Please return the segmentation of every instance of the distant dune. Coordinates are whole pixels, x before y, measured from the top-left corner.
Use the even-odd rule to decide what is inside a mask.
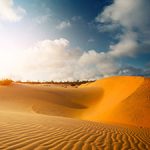
[[[116,77],[105,78],[92,83],[84,84],[77,88],[50,87],[41,85],[31,85],[15,83],[8,86],[0,86],[0,149],[21,149],[25,150],[40,149],[47,149],[68,150],[72,149],[76,150],[85,149],[90,149],[94,150],[99,149],[150,149],[150,79],[142,77],[120,76]]]

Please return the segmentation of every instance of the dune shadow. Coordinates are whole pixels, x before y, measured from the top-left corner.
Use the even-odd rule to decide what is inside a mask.
[[[47,97],[45,100],[48,102],[59,105],[63,105],[63,106],[75,109],[86,109],[88,108],[87,104],[90,103],[91,103],[91,105],[99,101],[100,99],[103,95],[103,89],[100,88],[95,90],[91,89],[94,91],[90,91],[89,88],[85,89],[76,89],[71,91],[66,89],[67,90],[59,91],[45,91],[49,96],[48,100]],[[51,98],[51,95],[55,97],[56,98]]]

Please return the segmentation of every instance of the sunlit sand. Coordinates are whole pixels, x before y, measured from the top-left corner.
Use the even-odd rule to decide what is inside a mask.
[[[146,150],[150,149],[150,79],[142,77],[119,76],[115,77],[106,78],[82,85],[77,88],[67,87],[68,88],[39,85],[31,85],[19,83],[13,83],[8,86],[0,86],[0,149],[8,149],[13,150],[17,149],[26,150],[30,150],[34,149],[39,150],[45,150],[49,149],[56,150],[79,150],[81,149],[86,150],[107,149],[105,150],[114,149],[122,149],[126,150],[131,149],[141,149]]]

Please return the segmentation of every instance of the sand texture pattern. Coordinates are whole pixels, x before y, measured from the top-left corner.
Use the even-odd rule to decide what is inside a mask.
[[[34,85],[18,84],[14,83],[9,86],[0,86],[0,150],[102,150],[129,150],[127,149],[136,150],[150,150],[150,78],[123,76],[121,77],[115,77],[105,78],[89,84],[84,84],[77,88],[70,88],[53,87]]]

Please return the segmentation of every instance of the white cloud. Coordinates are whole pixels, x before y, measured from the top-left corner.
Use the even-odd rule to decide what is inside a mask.
[[[58,25],[55,27],[60,30],[67,28],[72,26],[71,25],[70,21],[63,21]]]
[[[132,32],[126,32],[126,33],[120,36],[120,41],[116,44],[114,45],[110,45],[110,51],[108,53],[114,57],[127,56],[131,57],[135,55],[138,49],[138,44],[136,40],[137,38],[136,34]]]
[[[107,31],[111,32],[117,28],[122,30],[122,34],[119,38],[119,42],[113,45],[110,45],[110,49],[109,54],[116,57],[125,56],[133,56],[139,51],[144,51],[141,47],[146,47],[146,49],[150,49],[148,47],[148,43],[147,46],[144,42],[146,38],[150,36],[150,34],[148,34],[150,24],[149,20],[150,12],[150,1],[146,0],[132,0],[128,1],[122,0],[114,0],[114,3],[109,6],[106,7],[103,12],[99,14],[96,18],[96,21],[100,23],[98,26],[98,30],[101,32],[105,32]],[[138,41],[140,41],[140,45],[139,43]]]
[[[60,39],[52,40],[47,40],[41,41],[37,43],[32,47],[25,52],[23,62],[22,72],[22,76],[24,76],[24,79],[37,80],[74,80],[95,79],[100,77],[101,76],[105,76],[114,74],[118,69],[118,65],[115,62],[111,57],[110,55],[102,52],[97,52],[94,50],[90,50],[86,52],[82,50],[78,49],[71,49],[69,46],[69,41],[65,39],[61,38]]]
[[[141,27],[146,26],[149,21],[149,11],[150,5],[149,7],[150,2],[147,0],[132,0],[128,1],[122,0],[115,0],[113,4],[105,8],[105,9],[102,13],[98,15],[96,19],[98,22],[107,23],[111,22],[122,25],[123,26],[130,29],[134,27],[137,27],[141,29]]]
[[[95,75],[97,74],[105,76],[106,75],[110,75],[116,72],[118,68],[118,66],[115,62],[113,58],[107,53],[101,52],[97,52],[94,50],[90,50],[88,51],[83,53],[80,57],[78,63],[79,61],[80,66],[83,66],[83,71],[84,69],[84,68],[90,71],[91,73],[91,69],[96,69],[94,70],[93,71]]]
[[[26,12],[24,8],[23,10],[23,8],[19,6],[15,7],[14,6],[13,0],[0,0],[0,18],[1,20],[5,20],[15,22],[21,20],[23,16]]]

